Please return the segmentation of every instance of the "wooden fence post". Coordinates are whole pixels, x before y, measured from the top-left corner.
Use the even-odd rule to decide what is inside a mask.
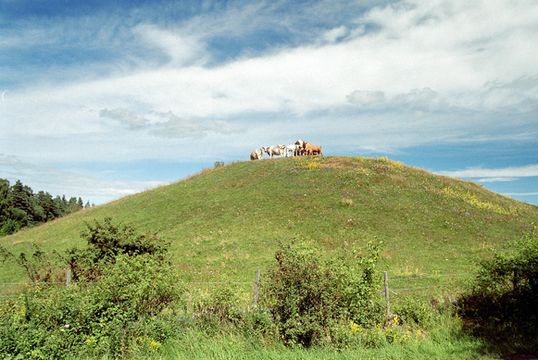
[[[254,308],[258,307],[257,306],[259,296],[260,282],[260,270],[257,270],[256,273],[256,278],[254,286],[253,309]]]
[[[70,265],[66,270],[66,287],[69,287],[72,279],[72,271]]]
[[[391,315],[390,305],[389,296],[388,278],[388,274],[386,270],[384,273],[384,293],[386,301],[386,310],[387,318],[390,319]]]

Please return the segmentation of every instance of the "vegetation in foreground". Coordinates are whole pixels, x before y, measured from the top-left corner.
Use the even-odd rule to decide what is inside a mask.
[[[537,279],[535,270],[538,241],[536,232],[525,235],[508,255],[501,253],[482,265],[476,284],[457,306],[451,303],[425,303],[411,297],[393,307],[393,316],[385,317],[383,307],[375,293],[378,286],[376,272],[380,250],[379,244],[372,244],[365,250],[349,251],[330,258],[320,257],[320,248],[301,242],[281,244],[263,287],[258,307],[244,308],[239,292],[227,286],[218,287],[206,297],[187,300],[188,294],[180,282],[167,254],[167,247],[154,236],[141,235],[128,226],[117,225],[108,219],[88,225],[83,235],[89,246],[57,255],[58,264],[69,264],[76,279],[69,287],[56,285],[53,279],[60,270],[40,252],[36,258],[23,257],[19,262],[32,271],[34,285],[25,290],[17,299],[5,302],[0,306],[0,355],[5,358],[147,357],[158,358],[251,358],[255,357],[320,359],[375,358],[489,358],[497,355],[487,343],[510,340],[502,330],[492,339],[486,330],[477,339],[464,331],[458,312],[463,315],[464,325],[474,322],[490,327],[483,320],[498,321],[476,298],[494,299],[505,319],[495,324],[522,331],[517,339],[527,347],[512,348],[511,352],[520,350],[537,351],[536,344],[529,342],[536,333],[536,318],[518,316],[535,305]],[[3,249],[5,262],[17,257]],[[505,274],[510,274],[511,286],[507,286]],[[514,279],[513,274],[524,274]]]
[[[466,331],[487,341],[488,346],[494,351],[505,353],[538,353],[538,230],[535,225],[532,232],[526,234],[520,239],[511,242],[501,250],[497,251],[493,258],[483,262],[469,292],[464,295],[460,300],[459,312],[465,322]]]
[[[42,359],[105,355],[122,356],[138,343],[157,344],[171,334],[174,321],[172,306],[179,306],[182,290],[176,274],[166,255],[166,248],[154,238],[137,234],[129,227],[115,225],[108,219],[102,223],[88,224],[88,230],[83,233],[88,245],[86,249],[72,249],[64,254],[57,254],[53,261],[39,250],[30,258],[22,254],[18,257],[3,249],[4,261],[17,260],[27,271],[33,283],[14,300],[3,303],[0,309],[0,355],[5,358],[25,358]],[[59,285],[58,280],[68,263],[75,279],[69,286]]]

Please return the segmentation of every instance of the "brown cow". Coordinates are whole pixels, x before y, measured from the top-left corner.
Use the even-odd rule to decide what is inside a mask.
[[[322,155],[322,150],[321,146],[312,144],[310,143],[305,143],[305,149],[306,155]]]
[[[250,155],[250,160],[261,160],[263,157],[263,153],[265,150],[264,148],[260,148],[252,151]]]

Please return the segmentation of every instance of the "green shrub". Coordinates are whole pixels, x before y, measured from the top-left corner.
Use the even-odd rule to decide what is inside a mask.
[[[243,318],[244,314],[240,306],[240,299],[238,290],[228,286],[220,286],[213,290],[208,297],[199,300],[195,305],[194,311],[199,324],[206,330],[213,331],[218,331],[224,327],[232,325],[239,325]]]
[[[181,299],[183,291],[173,266],[165,258],[163,252],[145,251],[115,251],[111,248],[108,255],[93,263],[92,273],[99,273],[99,277],[86,277],[82,276],[69,287],[57,286],[52,283],[40,282],[29,288],[15,300],[0,304],[0,358],[10,357],[39,359],[109,355],[113,357],[123,356],[135,348],[141,348],[147,351],[156,351],[164,340],[177,330],[178,324],[175,310]],[[108,238],[117,243],[117,239]],[[124,233],[120,229],[119,236]]]
[[[496,253],[492,259],[483,262],[471,290],[460,299],[460,313],[465,321],[466,329],[487,340],[495,350],[508,353],[517,352],[527,352],[532,353],[538,351],[538,289],[538,233],[535,226],[530,233],[526,234],[520,239],[510,242],[507,247]]]
[[[56,282],[62,282],[65,278],[65,265],[62,269],[63,258],[58,253],[54,252],[52,254],[48,254],[42,251],[40,247],[34,244],[31,244],[32,248],[30,252],[22,252],[17,255],[9,251],[4,247],[0,245],[0,257],[3,262],[13,261],[17,265],[21,267],[25,272],[28,278],[32,283],[43,282],[49,283]]]
[[[92,296],[91,310],[95,320],[92,324],[92,335],[95,339],[97,350],[101,346],[109,355],[127,351],[135,340],[140,337],[150,338],[159,342],[165,339],[170,334],[158,329],[167,327],[163,321],[167,316],[162,313],[166,310],[172,314],[181,296],[182,288],[173,268],[168,264],[157,260],[148,254],[132,257],[125,255],[119,255],[114,263],[104,270],[101,278],[91,288]]]
[[[12,234],[16,232],[21,228],[21,224],[17,221],[12,219],[7,219],[1,224],[0,229],[0,237],[3,236]]]
[[[82,249],[73,248],[68,251],[68,262],[72,270],[74,279],[85,278],[90,280],[94,279],[100,275],[100,269],[108,263],[113,263],[118,255],[125,254],[129,256],[133,256],[147,254],[163,260],[167,248],[167,244],[161,242],[156,235],[139,234],[135,229],[129,226],[120,224],[114,224],[111,218],[105,218],[103,222],[95,220],[94,223],[86,223],[86,228],[81,234],[82,238],[87,241],[87,247]]]
[[[108,306],[111,311],[117,311],[134,319],[139,317],[158,314],[169,304],[179,300],[179,280],[172,267],[147,254],[134,257],[123,255],[118,256],[115,263],[104,269],[102,279],[95,284],[95,300],[97,304],[102,304],[103,308]]]
[[[371,326],[382,321],[383,316],[375,297],[374,273],[379,251],[377,246],[369,245],[369,254],[364,257],[337,257],[325,260],[321,255],[321,251],[307,244],[301,244],[281,246],[275,255],[276,263],[269,273],[268,280],[263,287],[264,304],[271,312],[281,337],[285,343],[306,346],[332,342],[340,323],[350,320],[363,326]]]
[[[265,342],[269,342],[274,343],[278,341],[278,329],[273,320],[271,312],[266,309],[259,307],[245,313],[243,319],[242,326],[245,336],[250,337],[254,336],[255,338],[263,340]]]
[[[62,358],[70,354],[99,354],[120,355],[128,351],[139,337],[143,337],[161,341],[171,334],[171,326],[166,326],[167,320],[165,310],[172,307],[182,293],[171,267],[164,266],[148,255],[135,257],[120,256],[112,266],[104,272],[102,277],[96,282],[76,283],[69,287],[41,286],[32,287],[15,301],[3,304],[0,310],[2,333],[7,335],[0,340],[0,355],[20,355],[26,358],[40,358],[39,353],[46,354],[48,358]]]
[[[437,314],[436,311],[431,304],[409,297],[408,297],[401,300],[398,304],[393,307],[393,311],[399,318],[403,324],[411,326],[416,326],[424,328],[428,328],[432,323]]]

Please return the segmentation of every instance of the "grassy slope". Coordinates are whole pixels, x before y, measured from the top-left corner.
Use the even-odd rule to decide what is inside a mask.
[[[299,238],[313,241],[331,252],[363,245],[370,239],[376,238],[384,241],[383,267],[389,270],[393,289],[425,287],[428,293],[456,290],[459,283],[474,268],[476,259],[488,255],[488,250],[521,235],[538,216],[538,208],[497,195],[475,184],[435,175],[383,159],[340,157],[294,158],[237,163],[204,172],[187,180],[135,195],[92,209],[79,212],[59,220],[0,239],[0,244],[16,250],[28,249],[29,243],[36,242],[45,250],[59,250],[82,244],[79,235],[85,221],[107,217],[130,224],[143,231],[156,232],[164,239],[170,241],[174,259],[188,281],[204,282],[227,280],[242,282],[245,290],[249,288],[256,269],[265,267],[270,263],[278,241]],[[19,270],[4,265],[0,273],[0,283],[23,278]],[[212,284],[197,284],[201,287]]]

